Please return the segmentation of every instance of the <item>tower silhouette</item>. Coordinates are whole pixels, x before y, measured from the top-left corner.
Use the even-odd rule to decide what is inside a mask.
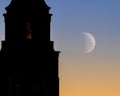
[[[12,0],[10,4],[6,7],[6,13],[4,14],[5,22],[5,39],[2,43],[2,47],[0,53],[1,62],[3,63],[4,73],[4,77],[8,77],[3,80],[5,82],[4,87],[5,85],[5,93],[7,93],[8,94],[4,96],[59,96],[59,82],[58,65],[59,51],[55,51],[54,48],[54,42],[50,40],[50,26],[51,18],[52,14],[49,14],[50,7],[47,6],[44,0]]]

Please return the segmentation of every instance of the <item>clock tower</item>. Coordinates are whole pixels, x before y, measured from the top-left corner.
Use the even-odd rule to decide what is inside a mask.
[[[5,90],[7,94],[7,95],[4,96],[59,96],[59,80],[58,67],[58,63],[59,51],[55,51],[54,48],[54,42],[50,40],[50,26],[51,18],[52,14],[49,13],[50,7],[46,5],[46,4],[44,0],[12,0],[10,4],[6,8],[6,13],[4,14],[5,22],[5,39],[2,43],[2,48],[0,52],[0,56],[3,64],[4,72],[4,76],[8,77],[3,79],[6,85]]]

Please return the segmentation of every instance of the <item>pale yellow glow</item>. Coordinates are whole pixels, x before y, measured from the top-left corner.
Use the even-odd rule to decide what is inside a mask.
[[[32,39],[32,34],[30,33],[28,33],[26,37],[28,39]]]

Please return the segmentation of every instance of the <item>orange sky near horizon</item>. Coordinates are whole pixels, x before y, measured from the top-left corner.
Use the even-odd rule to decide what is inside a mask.
[[[120,66],[118,61],[120,61],[120,60],[117,60],[117,63],[115,58],[115,60],[113,59],[108,61],[107,59],[105,60],[101,60],[103,59],[94,56],[95,52],[92,53],[88,54],[84,54],[80,55],[80,54],[73,58],[72,55],[70,58],[70,53],[64,60],[64,56],[65,55],[61,56],[62,52],[60,55],[60,67],[59,65],[60,71],[60,96],[120,96]],[[113,67],[113,63],[114,61],[115,65]],[[82,57],[83,55],[84,59]]]

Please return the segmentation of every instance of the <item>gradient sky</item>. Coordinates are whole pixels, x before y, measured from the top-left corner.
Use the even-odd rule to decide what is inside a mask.
[[[59,59],[59,64],[60,86],[60,96],[120,96],[120,41],[120,0],[46,0],[47,3],[51,8],[50,12],[53,14],[51,24],[51,38],[55,43],[55,49],[61,51]],[[80,35],[84,32],[88,32],[92,34],[95,38],[96,40],[96,45],[95,50],[89,54],[84,54],[83,49],[84,46],[83,37]],[[4,19],[2,15],[5,11],[4,8],[9,4],[10,0],[0,0],[0,40],[4,40]]]

